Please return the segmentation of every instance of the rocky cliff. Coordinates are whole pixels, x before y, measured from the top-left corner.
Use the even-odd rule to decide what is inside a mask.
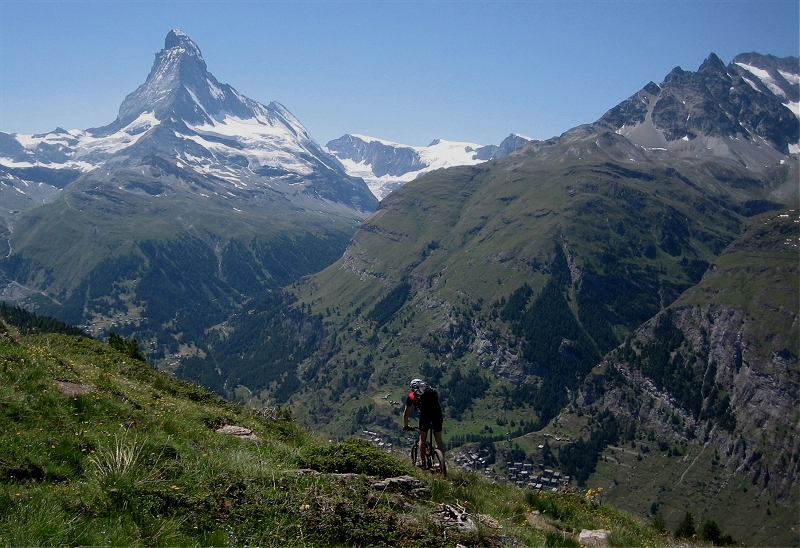
[[[639,328],[624,346],[614,351],[586,380],[576,403],[583,406],[601,405],[669,443],[695,445],[712,457],[712,468],[716,466],[720,490],[741,475],[747,480],[742,486],[753,506],[773,502],[787,509],[797,508],[800,465],[800,362],[798,358],[798,217],[796,209],[756,217],[745,231],[711,266],[700,283],[682,295],[678,301]],[[680,480],[704,482],[703,471],[689,465]],[[628,482],[640,481],[639,473],[632,471]]]

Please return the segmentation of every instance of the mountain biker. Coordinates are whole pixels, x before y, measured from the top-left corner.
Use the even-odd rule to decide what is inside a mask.
[[[433,429],[437,446],[444,458],[445,448],[442,438],[442,427],[443,419],[442,410],[438,398],[438,393],[422,380],[417,378],[411,381],[410,386],[411,390],[408,395],[403,416],[405,430],[409,430],[409,415],[412,406],[419,412],[419,445],[420,466],[425,466],[426,460],[426,441],[428,430]]]

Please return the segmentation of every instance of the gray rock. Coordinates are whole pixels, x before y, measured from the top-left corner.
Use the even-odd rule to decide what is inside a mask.
[[[216,432],[222,434],[235,436],[240,438],[245,439],[257,440],[258,438],[251,430],[243,427],[232,425],[226,425],[216,430]]]
[[[600,529],[598,530],[582,530],[579,535],[578,540],[581,545],[589,547],[600,548],[610,547],[609,538],[612,532],[608,530]]]

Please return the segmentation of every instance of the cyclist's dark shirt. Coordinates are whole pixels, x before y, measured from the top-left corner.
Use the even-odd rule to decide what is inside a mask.
[[[422,402],[413,390],[407,396],[406,406],[413,406],[420,413],[419,424],[420,430],[425,431],[432,429],[436,432],[441,432],[443,420],[442,411],[438,401],[438,397],[425,398]]]

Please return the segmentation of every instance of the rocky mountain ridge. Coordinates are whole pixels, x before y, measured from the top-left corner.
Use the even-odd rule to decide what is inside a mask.
[[[775,151],[783,155],[800,152],[798,125],[800,114],[800,70],[797,58],[778,59],[753,53],[737,56],[727,67],[713,52],[695,73],[676,67],[660,85],[651,82],[635,95],[610,110],[599,120],[636,144],[652,152],[695,157],[706,155],[723,156],[739,160],[752,169],[760,167],[766,158],[776,159]],[[742,142],[752,143],[763,149],[764,157],[757,154],[753,147],[740,146]]]

